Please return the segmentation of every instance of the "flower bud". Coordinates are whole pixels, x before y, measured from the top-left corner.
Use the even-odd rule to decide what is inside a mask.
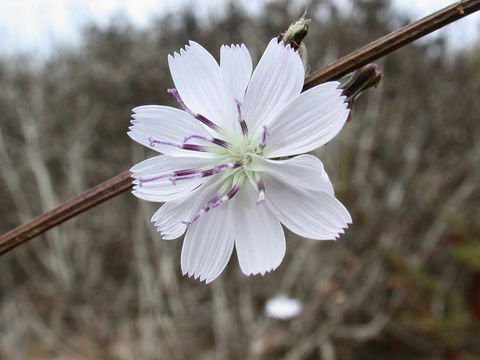
[[[311,19],[305,18],[305,13],[299,20],[291,24],[285,33],[281,34],[279,38],[281,40],[286,44],[290,44],[296,51],[300,48],[303,40],[306,36],[308,34],[309,26]]]
[[[352,108],[352,106],[354,101],[359,97],[361,93],[370,88],[378,85],[382,78],[383,74],[379,69],[379,65],[372,63],[364,66],[355,72],[353,74],[345,83],[341,85],[342,90],[344,88],[343,95],[347,96],[347,100]]]

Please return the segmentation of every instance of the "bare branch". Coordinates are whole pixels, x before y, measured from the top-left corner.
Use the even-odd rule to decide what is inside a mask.
[[[393,32],[338,60],[321,70],[314,72],[306,78],[304,90],[310,88],[326,81],[337,79],[406,45],[449,24],[480,10],[480,0],[465,0],[458,2],[420,20]],[[125,171],[66,202],[54,209],[35,218],[0,237],[0,255],[29,240],[55,226],[119,194],[128,190],[132,187],[129,171]]]

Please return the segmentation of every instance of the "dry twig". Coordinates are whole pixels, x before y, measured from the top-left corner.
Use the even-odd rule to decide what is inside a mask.
[[[336,61],[324,68],[313,73],[306,78],[304,90],[330,80],[337,79],[406,45],[449,24],[480,10],[480,0],[463,0],[449,6],[435,13],[391,33]],[[132,188],[129,171],[126,171],[67,201],[56,208],[35,218],[0,237],[0,255],[5,253],[17,246],[26,242],[32,238],[98,204]]]

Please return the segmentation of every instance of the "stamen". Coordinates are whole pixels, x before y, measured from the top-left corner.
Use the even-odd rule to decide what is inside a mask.
[[[168,177],[171,182],[173,178],[183,176],[183,177],[188,175],[197,174],[203,170],[199,169],[192,169],[194,168],[190,169],[178,170],[171,173],[164,174],[150,178],[145,179],[141,178],[136,179],[136,181],[138,181],[139,186],[141,186],[145,183],[160,180]]]
[[[216,124],[201,114],[195,113],[187,106],[176,89],[174,88],[170,88],[172,89],[167,89],[167,92],[173,95],[182,108],[188,113],[190,114],[205,125],[216,131],[219,131],[220,129]]]
[[[198,169],[192,168],[193,169],[178,170],[173,172],[174,176],[183,176],[195,174],[201,171],[202,170]]]
[[[244,165],[243,161],[237,161],[235,162],[217,165],[211,169],[203,170],[200,168],[193,168],[173,171],[173,172],[156,176],[151,178],[145,179],[140,178],[136,180],[141,187],[145,183],[160,180],[166,178],[168,178],[175,186],[177,181],[190,180],[198,178],[206,177],[214,175],[220,172],[225,169],[235,169]]]
[[[220,172],[225,169],[234,169],[243,166],[243,161],[236,161],[236,162],[218,165],[210,169],[205,170],[197,172],[190,174],[186,174],[187,176],[180,177],[180,175],[176,176],[171,176],[170,181],[175,185],[177,181],[188,180],[193,180],[191,179],[206,177],[214,175]]]
[[[191,135],[186,137],[185,136],[183,144],[187,143],[189,140],[193,139],[197,139],[206,141],[217,145],[226,148],[227,148],[231,145],[228,142],[221,139],[215,138],[208,138],[203,136],[197,135]]]
[[[167,146],[171,146],[179,148],[181,148],[182,145],[169,142],[165,142],[157,140],[151,137],[149,137],[149,146],[153,148],[154,146],[155,148],[155,144],[165,145]]]
[[[239,191],[240,187],[241,186],[237,185],[233,187],[227,194],[228,199],[232,199],[237,193]]]
[[[182,221],[182,224],[189,226],[199,220],[201,216],[208,212],[208,211],[221,205],[227,201],[233,198],[239,190],[241,186],[235,185],[229,191],[229,192],[221,197],[218,193],[213,196],[204,207],[202,207],[198,213],[193,217],[191,221]]]
[[[267,138],[269,135],[268,129],[264,124],[263,129],[263,131],[261,143],[260,142],[259,146],[262,151],[266,146],[267,142]]]
[[[179,144],[168,142],[160,141],[155,139],[151,137],[149,137],[149,146],[153,148],[157,144],[175,147],[178,148],[188,150],[203,152],[208,152],[208,147],[199,145],[191,144]]]
[[[158,176],[152,178],[144,179],[140,178],[136,179],[138,181],[138,185],[141,186],[145,183],[154,181],[169,177],[171,175],[169,174],[166,174]]]
[[[265,203],[265,185],[263,181],[263,180],[260,179],[257,183],[257,187],[259,192],[256,204],[259,205]]]
[[[237,105],[238,119],[239,122],[242,130],[243,135],[246,136],[248,135],[248,129],[246,121],[242,118],[241,107],[242,106],[241,102],[237,99],[235,99],[236,105]]]
[[[222,147],[227,148],[230,146],[230,142],[229,144],[228,142],[221,139],[215,138],[214,138],[210,141],[213,143]]]
[[[184,141],[183,142],[184,144],[188,142],[189,140],[194,139],[198,139],[207,141],[211,141],[209,139],[203,136],[195,135],[189,135],[191,136],[184,137]]]
[[[202,152],[208,152],[208,148],[204,146],[192,144],[185,144],[181,146],[182,149],[195,151]]]
[[[213,204],[212,203],[212,208],[215,208],[221,205],[235,196],[238,191],[239,191],[240,187],[241,186],[235,185],[237,186],[232,187],[232,189],[225,195],[221,197],[218,201]]]

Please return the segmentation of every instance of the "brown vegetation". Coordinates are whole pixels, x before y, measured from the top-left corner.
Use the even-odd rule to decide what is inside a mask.
[[[452,54],[440,38],[405,48],[381,62],[385,77],[379,88],[358,100],[353,119],[336,139],[316,153],[324,162],[341,200],[351,211],[355,222],[338,242],[314,242],[289,234],[287,256],[278,270],[264,277],[245,278],[233,259],[220,279],[208,286],[180,276],[179,261],[181,240],[162,241],[149,221],[155,207],[126,193],[88,212],[1,258],[0,265],[0,358],[11,359],[255,359],[478,359],[480,355],[480,290],[479,161],[480,66],[474,49]],[[35,68],[20,60],[0,62],[0,105],[1,113],[0,152],[0,231],[4,232],[153,154],[126,137],[130,110],[137,105],[155,103],[177,106],[165,90],[172,86],[165,57],[193,38],[218,55],[219,44],[244,42],[257,60],[268,40],[284,30],[300,13],[285,1],[268,5],[260,15],[246,15],[233,4],[222,18],[199,19],[190,11],[162,18],[142,32],[119,20],[106,28],[87,28],[81,48],[60,50],[44,65]],[[306,42],[312,68],[318,68],[391,30],[405,21],[391,12],[386,1],[358,2],[353,14],[343,14],[325,1],[313,1],[308,10],[313,20]],[[267,319],[263,312],[264,301],[282,292],[305,302],[304,312],[292,321]]]

